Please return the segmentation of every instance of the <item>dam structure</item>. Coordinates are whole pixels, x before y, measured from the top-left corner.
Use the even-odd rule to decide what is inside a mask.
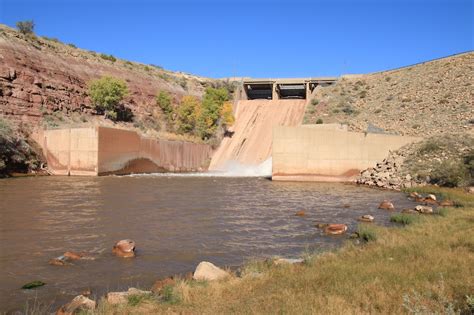
[[[272,157],[272,136],[273,128],[279,126],[298,126],[302,124],[306,106],[318,86],[327,86],[336,82],[337,78],[325,77],[320,78],[268,79],[244,79],[240,90],[235,95],[235,107],[234,111],[235,123],[229,130],[216,151],[213,155],[209,168],[210,171],[226,171],[230,164],[240,164],[248,166],[258,166]]]

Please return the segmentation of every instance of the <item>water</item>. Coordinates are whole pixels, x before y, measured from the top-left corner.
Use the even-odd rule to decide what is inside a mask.
[[[379,224],[388,224],[389,212],[376,208],[382,199],[391,199],[398,208],[413,206],[403,194],[339,184],[273,182],[263,178],[239,178],[161,175],[155,176],[93,177],[44,177],[0,180],[0,312],[21,309],[33,301],[52,305],[53,309],[87,289],[91,289],[97,298],[109,290],[119,290],[131,286],[149,288],[155,280],[174,274],[182,274],[193,270],[200,261],[210,261],[220,266],[238,266],[248,259],[273,256],[296,257],[305,251],[328,249],[339,245],[348,237],[326,236],[313,226],[315,222],[347,223],[350,230],[355,230],[357,223],[356,218],[364,214],[373,214]],[[70,266],[50,266],[48,261],[67,251],[87,251],[97,259],[76,262]],[[116,258],[110,252],[116,240],[132,238],[137,243],[137,257],[132,259]],[[21,285],[34,280],[42,280],[47,285],[34,290],[20,290]],[[293,216],[298,210],[305,210],[308,216],[302,217]]]

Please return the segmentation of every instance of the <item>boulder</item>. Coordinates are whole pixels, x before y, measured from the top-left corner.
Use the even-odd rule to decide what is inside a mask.
[[[364,222],[372,222],[374,221],[374,217],[371,215],[365,215],[361,216],[358,220]]]
[[[111,292],[107,293],[106,298],[107,302],[112,305],[119,304],[124,304],[128,302],[128,297],[134,295],[142,295],[149,294],[153,293],[151,291],[147,291],[141,290],[134,288],[129,288],[128,291],[122,292]]]
[[[393,210],[394,208],[394,207],[393,203],[388,200],[385,200],[381,202],[378,208],[381,209],[389,210]]]
[[[417,199],[415,198],[421,198],[421,196],[416,192],[411,192],[409,195],[409,197]]]
[[[129,239],[124,239],[126,240],[121,240],[116,243],[113,248],[112,251],[116,256],[121,257],[127,258],[131,257],[135,257],[135,243],[134,241]]]
[[[416,211],[423,214],[432,214],[433,212],[433,208],[428,206],[421,205],[417,205],[415,208]]]
[[[331,235],[339,235],[344,234],[347,230],[348,229],[347,225],[343,224],[329,224],[324,230],[326,234]]]
[[[69,315],[76,314],[82,312],[93,311],[96,307],[96,302],[82,295],[79,295],[74,298],[71,302],[61,307],[56,313],[56,315]]]
[[[167,278],[162,280],[157,280],[153,285],[151,289],[152,292],[160,294],[165,286],[173,286],[177,283],[176,282],[172,277]]]
[[[419,212],[413,209],[405,208],[407,209],[404,209],[400,212],[407,214],[419,214]]]
[[[48,261],[50,262],[47,262],[51,265],[58,266],[62,266],[69,265],[68,259],[64,256],[60,256],[55,258],[54,258]]]
[[[63,256],[69,259],[74,260],[78,260],[84,257],[84,254],[81,253],[71,252],[68,251],[64,253]]]
[[[474,194],[474,186],[471,186],[467,188],[466,191],[471,194]]]
[[[427,200],[431,200],[435,201],[437,200],[435,195],[431,194],[428,195],[424,198]]]
[[[301,210],[297,212],[296,212],[295,216],[300,216],[301,217],[306,215],[305,212],[306,211]]]
[[[206,280],[210,281],[215,280],[219,280],[227,277],[231,275],[230,274],[222,269],[209,262],[202,261],[197,267],[193,275],[193,279],[196,280]]]
[[[317,223],[316,222],[315,227],[322,229],[326,228],[329,224],[325,223]]]

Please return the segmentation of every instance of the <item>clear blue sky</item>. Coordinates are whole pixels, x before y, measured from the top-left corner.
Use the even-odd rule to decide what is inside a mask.
[[[348,73],[364,73],[406,65],[473,49],[473,35],[474,21],[473,0],[353,0],[300,1],[296,0],[275,1],[255,0],[187,1],[179,0],[157,1],[131,0],[127,1],[59,0],[0,0],[0,23],[14,26],[16,21],[32,19],[36,22],[36,34],[54,37],[82,48],[111,54],[124,59],[159,65],[171,70],[177,70],[216,78],[231,76],[272,77],[299,77],[333,75]]]

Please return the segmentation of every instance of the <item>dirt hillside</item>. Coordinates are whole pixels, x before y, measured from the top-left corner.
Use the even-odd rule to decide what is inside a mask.
[[[322,119],[324,123],[348,123],[350,130],[376,132],[383,131],[405,135],[420,136],[424,137],[441,133],[473,131],[474,122],[474,53],[471,52],[440,59],[390,71],[356,76],[344,76],[333,86],[318,89],[306,112],[305,123],[315,123],[318,119]]]

